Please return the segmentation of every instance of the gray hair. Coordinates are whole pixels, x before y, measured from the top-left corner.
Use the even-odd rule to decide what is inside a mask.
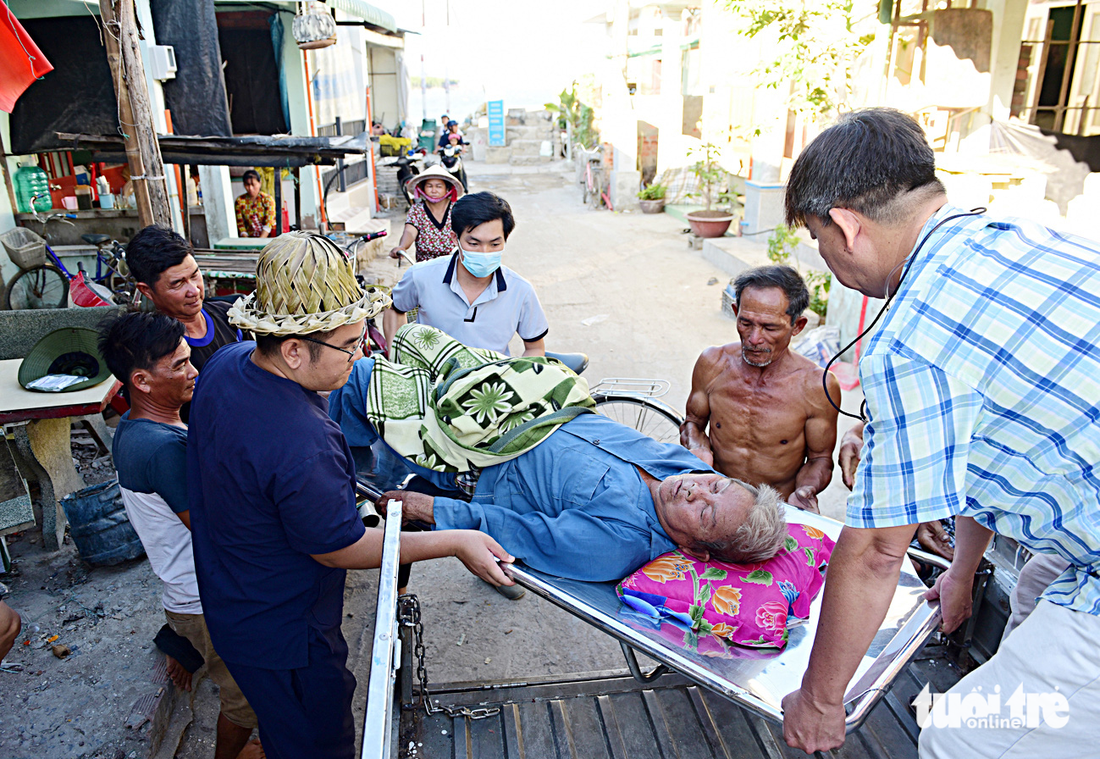
[[[747,270],[736,277],[734,283],[736,305],[740,308],[743,290],[753,288],[761,289],[774,288],[780,289],[788,299],[787,313],[793,325],[809,305],[810,296],[802,276],[792,267],[784,265],[768,265]]]
[[[789,533],[785,519],[785,509],[779,492],[767,485],[754,486],[737,480],[738,484],[754,495],[755,501],[747,518],[730,537],[722,541],[696,541],[691,550],[708,552],[712,559],[732,563],[756,563],[768,560],[778,553]]]
[[[803,150],[792,168],[787,187],[785,205],[787,223],[792,226],[804,224],[807,216],[813,216],[826,227],[832,222],[828,212],[835,207],[855,211],[881,224],[896,225],[906,220],[920,200],[946,191],[935,175],[935,156],[919,124],[911,117],[897,110],[886,108],[871,108],[844,114],[835,124],[824,131]]]

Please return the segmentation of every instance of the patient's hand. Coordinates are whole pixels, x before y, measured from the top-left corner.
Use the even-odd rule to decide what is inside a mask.
[[[506,551],[489,535],[473,530],[453,530],[448,532],[452,534],[455,541],[454,554],[466,567],[469,571],[494,586],[513,585],[514,581],[505,575],[497,561],[511,563],[515,559]]]
[[[425,494],[403,490],[401,491],[387,491],[379,498],[375,505],[380,514],[385,515],[387,503],[391,500],[403,501],[402,522],[418,521],[434,525],[434,498]]]

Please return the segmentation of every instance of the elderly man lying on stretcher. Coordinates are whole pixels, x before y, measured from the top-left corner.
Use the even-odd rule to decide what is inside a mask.
[[[769,487],[754,487],[719,474],[682,447],[659,443],[628,427],[594,413],[586,382],[551,359],[529,357],[508,359],[491,352],[466,348],[430,327],[406,325],[394,339],[395,362],[378,359],[359,360],[347,384],[330,397],[330,411],[352,446],[368,446],[380,436],[388,445],[415,465],[419,474],[454,497],[405,492],[384,495],[403,499],[405,518],[433,525],[438,529],[465,528],[484,530],[530,567],[554,575],[587,581],[619,580],[655,557],[677,548],[694,557],[744,563],[764,561],[777,553],[788,533],[778,493]],[[469,501],[456,482],[471,482],[477,479]]]

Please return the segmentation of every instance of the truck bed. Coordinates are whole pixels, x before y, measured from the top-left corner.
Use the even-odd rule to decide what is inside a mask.
[[[428,717],[422,708],[405,703],[400,720],[399,756],[421,759],[768,759],[807,756],[786,746],[780,727],[671,672],[644,686],[626,674],[610,673],[566,680],[546,678],[518,683],[449,684],[432,687],[433,699],[448,706],[500,706],[500,714],[481,720],[453,719],[442,713]],[[948,689],[959,677],[935,648],[929,647],[896,681],[888,695],[875,707],[861,730],[849,735],[845,746],[834,755],[845,758],[916,759],[918,730],[910,703],[927,681],[936,692]]]

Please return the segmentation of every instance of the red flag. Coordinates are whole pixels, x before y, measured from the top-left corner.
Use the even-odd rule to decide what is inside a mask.
[[[53,70],[52,64],[48,61],[5,3],[0,13],[0,110],[11,113],[16,101],[33,82]]]

